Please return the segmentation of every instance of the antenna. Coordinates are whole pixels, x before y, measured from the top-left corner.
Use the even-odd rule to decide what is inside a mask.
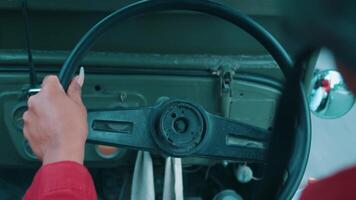
[[[22,14],[24,18],[25,31],[26,41],[27,54],[29,67],[29,76],[30,86],[31,88],[35,88],[37,84],[37,77],[34,64],[31,48],[31,32],[29,22],[28,9],[27,0],[23,0],[22,5]]]

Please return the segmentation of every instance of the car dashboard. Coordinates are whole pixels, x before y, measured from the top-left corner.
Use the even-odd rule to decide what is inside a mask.
[[[249,70],[262,68],[270,70],[278,70],[277,66],[269,56],[244,56],[242,61],[233,65],[239,69],[231,84],[232,90],[232,97],[227,107],[223,101],[221,77],[218,75],[219,67],[207,67],[196,66],[196,70],[192,67],[188,70],[173,67],[163,70],[152,67],[123,68],[117,71],[107,67],[95,68],[90,66],[86,67],[87,74],[83,90],[83,100],[88,110],[127,107],[140,107],[153,105],[158,98],[166,96],[191,100],[199,103],[210,112],[218,114],[266,129],[272,129],[274,114],[281,87],[279,82],[259,75],[243,72],[245,68]],[[28,75],[23,72],[1,73],[1,83],[2,91],[0,98],[2,113],[1,118],[4,119],[1,124],[2,129],[1,140],[3,149],[8,145],[8,150],[1,151],[3,158],[0,162],[1,166],[17,166],[21,167],[30,166],[38,163],[22,133],[23,120],[22,115],[27,109],[27,97],[26,85],[28,81]],[[119,148],[119,153],[113,157],[107,158],[98,152],[95,144],[87,144],[85,160],[89,165],[115,166],[125,164],[126,155],[131,155],[128,150]],[[48,73],[41,73],[42,78],[45,74],[52,74]],[[201,55],[201,60],[206,59]],[[260,115],[254,115],[258,111]]]

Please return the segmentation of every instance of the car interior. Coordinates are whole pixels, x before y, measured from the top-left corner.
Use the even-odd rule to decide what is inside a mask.
[[[335,78],[328,73],[314,70],[319,50],[305,55],[298,54],[298,45],[291,41],[284,25],[285,15],[277,0],[211,0],[154,0],[150,1],[124,0],[82,0],[70,1],[16,0],[0,2],[0,199],[21,199],[29,186],[36,171],[41,165],[22,133],[23,122],[22,115],[27,109],[27,99],[38,92],[43,78],[51,74],[58,75],[63,88],[67,89],[71,79],[78,73],[81,66],[85,69],[85,82],[81,93],[88,112],[89,130],[84,162],[93,177],[99,200],[121,200],[130,198],[136,156],[138,151],[148,151],[152,155],[154,170],[154,186],[157,200],[163,198],[165,158],[170,157],[181,157],[184,198],[188,200],[209,199],[271,199],[292,199],[302,179],[308,158],[311,139],[310,109],[320,115],[334,116],[336,109],[326,97],[321,98],[323,81]],[[329,94],[339,97],[353,106],[353,98],[341,92]],[[350,109],[348,105],[340,115],[344,114]],[[345,86],[341,80],[336,83]]]

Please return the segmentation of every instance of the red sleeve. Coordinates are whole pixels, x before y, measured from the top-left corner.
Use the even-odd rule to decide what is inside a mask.
[[[312,183],[308,185],[301,196],[301,200],[356,200],[356,167],[354,167],[349,169],[342,171],[328,178],[318,181]]]
[[[86,168],[82,165],[78,163],[70,161],[63,161],[49,164],[42,166],[36,174],[30,187],[27,191],[23,199],[24,200],[43,200],[47,199],[56,200],[69,200],[67,199],[76,200],[96,200],[97,197],[93,181],[90,174]]]

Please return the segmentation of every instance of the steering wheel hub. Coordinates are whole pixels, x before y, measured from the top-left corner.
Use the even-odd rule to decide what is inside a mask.
[[[169,102],[163,108],[158,121],[157,133],[154,136],[158,145],[162,150],[166,151],[171,154],[176,155],[182,156],[191,154],[201,143],[205,135],[205,126],[206,122],[201,111],[200,111],[198,107],[186,102],[180,101],[175,101]]]

